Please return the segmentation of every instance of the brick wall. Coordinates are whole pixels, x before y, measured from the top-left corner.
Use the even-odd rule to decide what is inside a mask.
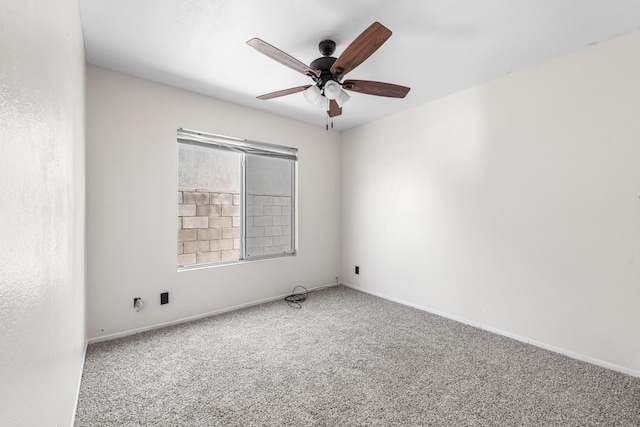
[[[291,196],[255,195],[247,195],[247,256],[255,256],[288,253],[292,250],[291,240],[292,236],[291,217],[292,213]]]
[[[228,260],[238,259],[240,255],[240,194],[222,193],[208,190],[178,189],[178,245],[177,250],[178,256],[177,265],[187,265]]]
[[[240,255],[240,196],[236,193],[226,193],[203,189],[189,189],[183,188],[178,190],[178,228],[177,265],[187,265],[239,259]],[[247,195],[247,257],[291,252],[291,196],[257,195]]]

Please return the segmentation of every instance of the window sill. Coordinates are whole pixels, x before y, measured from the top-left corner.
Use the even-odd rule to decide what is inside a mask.
[[[181,266],[177,266],[177,272],[183,272],[204,269],[218,267],[224,267],[228,266],[245,264],[250,263],[267,261],[293,257],[297,256],[297,252],[289,253],[275,255],[261,256],[257,256],[247,259],[224,261],[208,263],[196,264]]]

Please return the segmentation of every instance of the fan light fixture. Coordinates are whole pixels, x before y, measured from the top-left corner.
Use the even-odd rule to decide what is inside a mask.
[[[323,85],[324,92],[323,96],[322,91],[318,85],[313,85],[304,90],[303,94],[306,100],[318,108],[322,108],[327,109],[329,100],[335,100],[341,108],[351,97],[341,88],[340,84],[333,80],[329,80]]]
[[[348,101],[351,97],[347,92],[341,89],[341,91],[339,95],[335,99],[338,105],[341,107]]]
[[[328,110],[329,104],[329,100],[324,96],[318,96],[314,103],[314,107],[322,109],[324,110]]]
[[[330,80],[325,83],[324,88],[324,94],[327,98],[331,100],[335,100],[340,94],[342,90],[339,84],[332,80]]]
[[[311,85],[310,87],[303,91],[303,94],[306,100],[310,103],[315,103],[318,98],[321,94],[321,92],[320,88],[316,85]]]

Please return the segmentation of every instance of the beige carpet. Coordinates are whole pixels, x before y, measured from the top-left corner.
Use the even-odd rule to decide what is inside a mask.
[[[300,309],[290,307],[282,300],[177,326],[88,346],[75,426],[640,426],[640,379],[607,370],[344,287],[340,286],[311,293]]]

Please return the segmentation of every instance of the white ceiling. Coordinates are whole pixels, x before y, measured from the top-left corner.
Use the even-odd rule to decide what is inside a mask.
[[[245,44],[256,36],[307,64],[320,56],[317,46],[322,39],[333,39],[337,44],[336,57],[366,28],[376,20],[394,32],[391,38],[365,62],[347,75],[349,79],[374,80],[408,86],[412,89],[404,100],[351,93],[352,99],[343,107],[343,114],[333,120],[335,129],[344,130],[499,77],[634,30],[640,26],[640,0],[256,0],[80,0],[87,61],[92,64],[321,126],[326,124],[326,113],[309,105],[300,93],[266,101],[255,99],[257,95],[312,83],[310,78],[278,63]]]

